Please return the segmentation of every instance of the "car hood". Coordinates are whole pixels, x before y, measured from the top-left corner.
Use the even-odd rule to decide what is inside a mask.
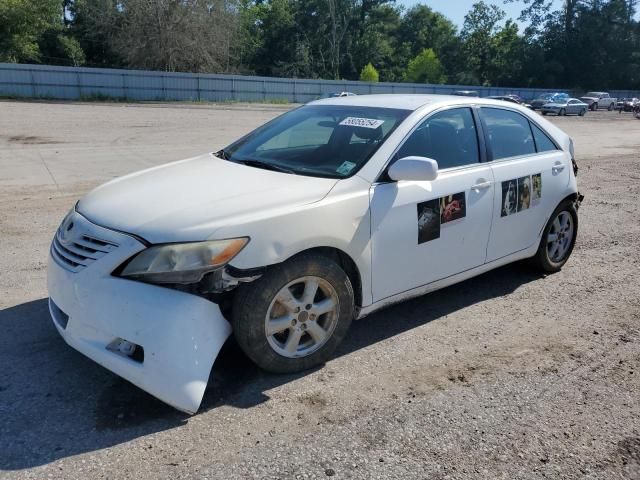
[[[98,225],[139,236],[151,243],[159,243],[203,240],[211,237],[217,228],[235,222],[248,215],[264,215],[273,210],[290,209],[318,201],[326,196],[338,180],[296,175],[266,170],[235,163],[208,154],[197,157],[167,164],[118,178],[98,187],[81,199],[77,206],[78,212]]]
[[[583,96],[578,98],[581,100],[590,100],[594,101],[600,99],[597,97],[593,97]]]

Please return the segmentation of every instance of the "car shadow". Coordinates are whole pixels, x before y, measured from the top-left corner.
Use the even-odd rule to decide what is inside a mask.
[[[187,422],[189,416],[170,407],[106,370],[66,345],[50,322],[46,299],[39,299],[0,311],[0,395],[0,470],[16,470],[43,465],[62,458],[105,448],[158,432],[178,427]],[[520,286],[541,277],[522,264],[513,264],[436,292],[392,306],[354,323],[347,337],[333,357],[340,357],[407,331],[474,304],[511,293]],[[214,365],[200,413],[225,405],[241,408],[250,408],[269,400],[266,391],[308,375],[310,371],[288,375],[273,375],[261,371],[244,356],[234,341],[230,339],[221,351]]]

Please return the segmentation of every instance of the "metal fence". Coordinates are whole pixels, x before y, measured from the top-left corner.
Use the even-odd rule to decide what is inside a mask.
[[[397,83],[374,83],[355,81],[292,79],[250,76],[212,74],[178,73],[149,71],[0,63],[0,96],[11,97],[66,99],[86,99],[95,98],[158,101],[200,101],[283,102],[304,103],[334,92],[347,91],[359,94],[392,93],[449,94],[459,90],[476,90],[482,97],[512,93],[528,99],[551,89],[543,89]],[[640,91],[609,91],[613,97],[640,97]]]

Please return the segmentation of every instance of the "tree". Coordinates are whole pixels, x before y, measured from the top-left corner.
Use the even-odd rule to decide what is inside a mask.
[[[253,15],[249,19],[248,29],[256,44],[253,57],[250,59],[256,73],[263,75],[271,75],[288,74],[295,77],[300,76],[305,76],[306,70],[300,66],[300,59],[308,65],[309,59],[304,53],[304,49],[301,45],[301,41],[297,33],[295,16],[296,12],[293,2],[289,0],[272,0],[248,7],[253,10]]]
[[[433,49],[425,49],[414,58],[409,62],[405,76],[406,81],[414,83],[424,83],[441,84],[446,82],[446,78],[442,66]]]
[[[235,4],[230,0],[223,3],[213,3],[195,0],[76,0],[71,11],[76,14],[71,30],[78,35],[80,43],[89,52],[88,56],[91,60],[105,56],[128,67],[155,70],[205,72],[227,72],[235,70],[236,43],[238,27],[238,17]]]
[[[379,82],[379,76],[378,72],[372,64],[368,62],[368,64],[364,66],[360,74],[359,78],[361,81],[372,82]]]
[[[57,0],[42,0],[38,1],[28,0],[0,0],[0,62],[37,62],[41,60],[42,54],[39,43],[46,32],[54,31],[62,25],[62,3]]]
[[[490,74],[493,84],[503,86],[517,86],[522,81],[522,77],[524,49],[524,39],[518,33],[518,27],[516,23],[509,19],[503,28],[496,33],[491,40],[492,44],[491,47],[492,55],[490,63]]]
[[[465,58],[469,70],[481,83],[490,85],[492,80],[491,69],[491,62],[494,52],[493,36],[496,34],[499,22],[505,17],[505,12],[495,5],[488,5],[482,0],[473,5],[471,11],[469,11],[465,17],[461,36]]]
[[[122,27],[123,17],[118,0],[74,0],[69,6],[69,16],[72,20],[69,26],[69,32],[79,43],[84,53],[86,63],[92,66],[103,67],[117,67],[126,66],[123,53],[119,51],[116,40]]]
[[[404,65],[399,60],[397,55],[398,49],[398,34],[401,23],[401,11],[396,7],[383,2],[369,8],[364,18],[364,23],[360,24],[358,28],[350,29],[347,39],[345,56],[347,61],[343,68],[343,75],[357,78],[364,65],[369,62],[374,63],[382,81],[396,81],[401,80],[404,69]],[[352,22],[362,22],[362,17],[357,17]]]

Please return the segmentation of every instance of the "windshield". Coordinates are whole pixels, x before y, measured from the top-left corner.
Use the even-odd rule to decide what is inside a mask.
[[[599,97],[600,95],[600,93],[598,92],[589,92],[584,95],[586,97]]]
[[[360,169],[392,132],[406,117],[411,111],[397,109],[333,105],[307,105],[284,114],[252,132],[218,153],[225,159],[254,166],[304,175],[332,178],[344,178],[352,175]]]

